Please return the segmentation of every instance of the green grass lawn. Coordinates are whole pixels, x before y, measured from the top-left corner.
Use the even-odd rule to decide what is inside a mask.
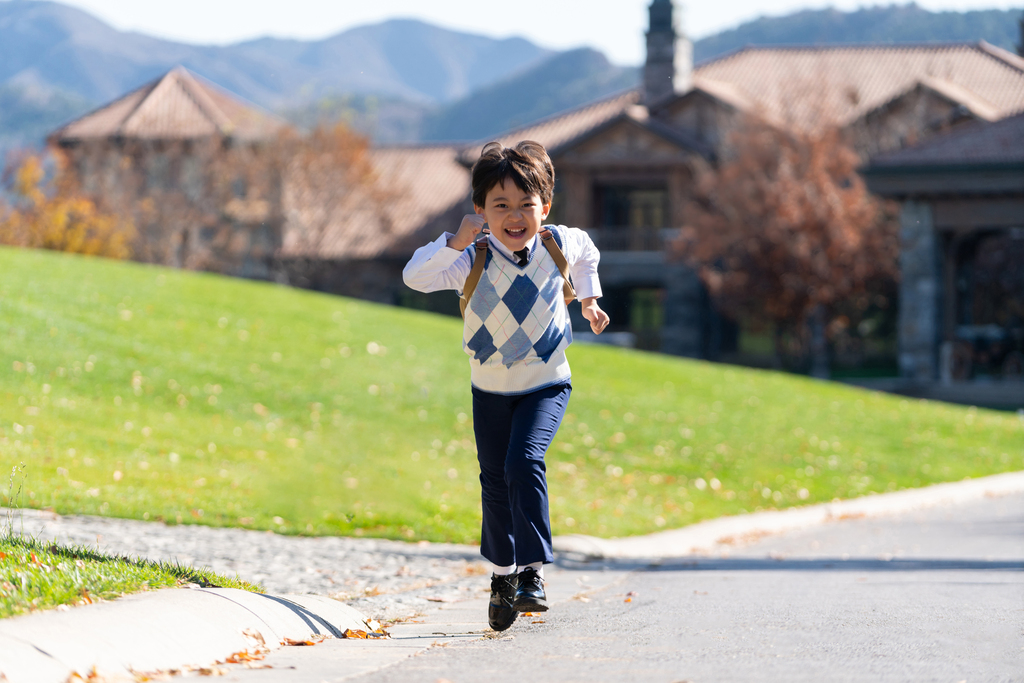
[[[262,592],[258,587],[242,581],[217,575],[210,571],[166,563],[159,563],[133,558],[110,556],[82,547],[53,544],[6,534],[0,535],[0,619],[56,606],[86,604],[146,590],[195,584],[204,587],[225,587]]]
[[[467,359],[460,347],[459,320],[255,282],[53,253],[0,249],[0,467],[25,465],[23,506],[182,523],[238,526],[306,534],[348,534],[470,542],[478,539],[479,507]],[[1024,425],[1017,415],[903,399],[789,375],[580,344],[570,350],[575,388],[565,423],[547,459],[555,533],[578,532],[609,536],[643,533],[728,514],[800,505],[1024,468]]]

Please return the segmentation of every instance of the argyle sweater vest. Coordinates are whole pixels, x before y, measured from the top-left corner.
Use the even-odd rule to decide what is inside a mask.
[[[482,275],[465,311],[463,348],[470,357],[472,385],[479,389],[492,393],[511,395],[526,393],[570,380],[570,372],[565,350],[572,340],[568,311],[562,296],[563,278],[548,251],[538,242],[526,265],[521,266],[492,246],[485,252],[487,260]],[[559,228],[545,226],[550,228],[559,247],[564,243]],[[472,259],[476,258],[475,246],[467,249]]]

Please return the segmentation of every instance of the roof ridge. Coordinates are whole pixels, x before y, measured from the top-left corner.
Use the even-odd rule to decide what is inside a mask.
[[[511,135],[518,131],[530,129],[573,114],[579,113],[598,106],[640,91],[639,86],[620,90],[600,98],[595,99],[572,108],[562,110],[519,126],[501,132],[497,137],[502,137]],[[479,143],[483,138],[478,138],[467,142],[472,145]]]
[[[980,40],[975,45],[978,49],[992,57],[1007,64],[1012,67],[1024,72],[1024,57],[1019,56],[1005,49],[989,43],[984,40]]]
[[[118,124],[118,130],[128,118],[137,111],[139,107],[166,76],[166,73],[158,78],[148,81],[119,97],[111,101],[96,107],[68,121],[47,136],[47,139],[57,139],[61,133],[74,124],[84,120],[110,108],[144,90],[149,90],[139,98],[139,100],[131,110]]]
[[[966,108],[983,120],[992,121],[1000,119],[999,108],[994,104],[979,94],[953,81],[939,77],[926,75],[919,78],[918,85],[928,88]],[[899,95],[906,94],[909,90]]]
[[[772,44],[760,44],[750,43],[722,54],[711,57],[694,64],[695,69],[731,58],[745,52],[774,50],[795,51],[801,50],[814,51],[825,51],[852,48],[870,50],[894,49],[933,48],[978,48],[982,43],[987,46],[1013,57],[1012,53],[982,41],[975,42],[969,41],[906,41],[889,43],[873,42],[838,42],[807,44],[788,43]],[[1024,58],[1018,61],[1024,62]]]
[[[184,92],[211,121],[221,133],[228,134],[236,126],[231,119],[213,100],[205,88],[187,68],[179,64],[169,71],[167,76],[174,76]]]

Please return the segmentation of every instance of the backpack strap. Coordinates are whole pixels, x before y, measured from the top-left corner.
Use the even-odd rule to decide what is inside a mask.
[[[460,298],[460,312],[465,319],[465,311],[483,273],[488,253],[488,239],[486,233],[482,237],[475,242],[475,255],[474,262],[463,288],[463,292]]]
[[[543,244],[554,261],[563,277],[563,297],[567,305],[576,299],[576,293],[570,279],[569,271],[567,261],[558,243],[557,238],[550,229],[544,229],[539,233],[542,239]]]

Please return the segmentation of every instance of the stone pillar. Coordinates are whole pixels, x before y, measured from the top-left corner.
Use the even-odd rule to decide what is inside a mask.
[[[936,235],[933,224],[932,207],[926,202],[907,200],[902,203],[900,221],[900,270],[901,276],[899,297],[898,337],[900,374],[905,378],[920,381],[934,381],[937,377],[937,355],[939,312],[939,290],[940,278]]]
[[[705,307],[704,287],[697,273],[692,269],[680,263],[670,263],[666,265],[665,276],[664,325],[662,332],[662,351],[667,354],[697,358],[703,357],[705,344],[703,312]]]

